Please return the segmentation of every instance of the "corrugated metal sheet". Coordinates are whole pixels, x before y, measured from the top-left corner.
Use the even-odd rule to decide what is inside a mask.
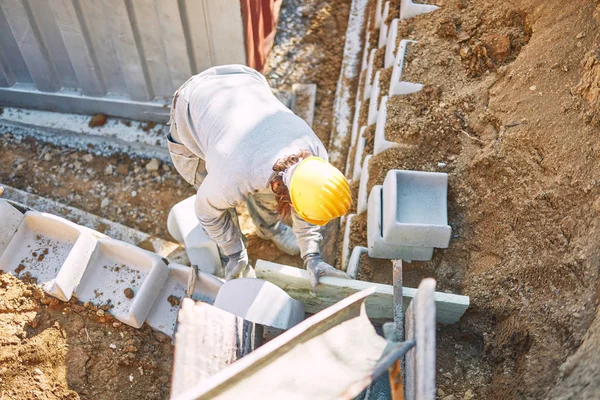
[[[100,112],[116,116],[147,120],[164,121],[168,119],[168,102],[175,90],[191,76],[212,66],[233,63],[246,63],[244,31],[239,0],[0,0],[0,104],[78,113],[93,113]]]

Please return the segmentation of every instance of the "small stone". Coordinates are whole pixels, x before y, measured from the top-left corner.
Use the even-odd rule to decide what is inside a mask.
[[[114,167],[113,166],[109,164],[104,170],[104,174],[107,175],[112,175],[113,171],[114,171]]]
[[[131,192],[131,196],[134,197],[138,196],[137,195],[137,190],[136,192],[135,190]]]
[[[121,164],[117,167],[116,172],[119,174],[123,175],[127,175],[128,173],[128,166],[125,164]]]
[[[501,63],[505,61],[510,55],[511,49],[511,43],[510,39],[507,35],[499,34],[487,34],[481,39],[485,46],[488,51],[488,54],[496,61]]]
[[[1,375],[7,372],[9,370],[5,367],[4,366],[1,370],[0,368],[0,375]]]
[[[449,372],[447,372],[443,374],[444,377],[448,379],[451,379],[452,378],[452,374]]]
[[[170,171],[170,168],[168,164],[163,164],[162,167],[162,169],[166,172]]]
[[[112,343],[110,345],[109,343],[109,347],[112,349],[116,349],[117,348],[116,344]]]
[[[133,375],[129,375],[129,379],[131,383],[134,379],[134,376]]]
[[[88,124],[88,126],[92,128],[95,127],[99,127],[103,126],[107,122],[107,118],[105,114],[98,113],[93,116],[90,120]]]
[[[450,396],[443,397],[443,399],[441,400],[455,400],[455,396],[453,395],[448,395]]]
[[[444,391],[440,388],[438,388],[437,393],[438,397],[442,398],[446,395]]]
[[[145,167],[148,172],[158,171],[159,167],[160,167],[160,163],[158,159],[153,158],[147,163]]]
[[[438,162],[438,166],[439,168],[443,168],[446,167],[447,164],[443,162]]]
[[[64,167],[60,167],[58,171],[58,173],[62,175],[63,174],[65,173],[66,169]]]
[[[586,36],[585,32],[581,32],[576,35],[576,39],[581,39],[585,37]]]
[[[39,368],[35,368],[33,371],[34,375],[40,376],[44,374],[43,373]]]
[[[44,160],[47,161],[51,161],[52,159],[52,155],[49,153],[48,153],[44,156]]]
[[[99,317],[103,317],[105,313],[104,310],[100,309],[98,311],[97,309],[96,315]]]
[[[112,324],[114,328],[118,328],[123,325],[122,324],[121,322],[120,322],[113,322],[113,324]]]
[[[471,389],[470,389],[466,391],[464,395],[463,400],[471,400],[475,397]]]
[[[93,155],[89,154],[87,154],[83,156],[82,159],[87,163],[91,162],[93,159],[94,158]]]
[[[108,206],[110,201],[109,200],[108,198],[104,198],[101,202],[100,207],[103,208],[107,207]]]
[[[530,92],[531,91],[535,91],[537,90],[537,86],[535,85],[533,85],[529,87]]]
[[[472,55],[472,51],[470,47],[469,46],[465,46],[460,49],[460,56],[463,58],[467,58]]]
[[[126,288],[124,291],[126,298],[131,299],[135,296],[134,291],[130,288]]]
[[[79,169],[82,167],[82,163],[79,161],[75,161],[73,164],[74,168],[78,170]]]

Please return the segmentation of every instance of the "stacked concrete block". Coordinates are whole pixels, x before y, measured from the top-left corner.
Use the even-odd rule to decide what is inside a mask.
[[[23,213],[4,200],[0,200],[0,256],[2,255],[12,237],[17,230],[21,222],[24,217]]]
[[[383,5],[383,1],[381,0],[377,0],[375,8],[375,25],[378,29],[379,28],[382,22],[382,18],[383,8],[382,10]]]
[[[170,234],[178,241],[184,245],[191,264],[198,265],[199,269],[206,273],[223,277],[223,269],[221,263],[217,245],[210,238],[201,225],[195,213],[195,204],[196,196],[194,195],[178,203],[172,207],[168,217],[168,229]]]
[[[376,155],[390,148],[398,146],[399,144],[385,139],[385,129],[387,117],[387,106],[388,96],[381,97],[382,98],[378,114],[374,138],[374,146],[373,155]]]
[[[387,1],[384,6],[382,16],[382,20],[379,33],[378,46],[379,49],[384,48],[382,47],[386,46],[387,40],[387,36],[389,27],[387,23],[386,22],[388,18],[389,14],[390,1]]]
[[[395,58],[396,47],[396,43],[398,31],[399,18],[394,18],[390,24],[387,35],[386,49],[384,61],[384,68],[388,68],[393,66]]]
[[[369,55],[368,68],[367,66],[366,78],[364,88],[363,101],[368,100],[371,96],[373,78],[372,77],[373,73],[374,63],[375,54],[377,49],[372,49]]]
[[[369,177],[369,168],[368,168],[370,160],[372,157],[372,155],[367,155],[364,160],[360,179],[358,195],[357,204],[357,214],[360,214],[368,210],[367,209],[368,198],[367,188]]]
[[[97,238],[103,235],[53,215],[32,211],[28,211],[22,218],[16,231],[12,236],[0,259],[0,269],[18,275],[27,273],[36,279],[46,292],[64,301],[69,301],[73,292],[84,272],[96,245]],[[13,224],[19,215],[12,213]]]
[[[410,40],[402,40],[401,42],[395,59],[390,82],[389,92],[389,96],[409,94],[421,91],[424,86],[421,84],[402,81],[402,74],[407,46],[412,43],[417,43],[416,41]]]
[[[193,274],[193,269],[188,266],[174,263],[168,265],[169,274],[166,282],[157,297],[146,319],[146,323],[154,329],[164,333],[169,336],[173,336],[177,320],[177,315],[180,308],[180,303],[186,295],[190,274]],[[194,300],[210,304],[213,304],[220,289],[223,284],[223,281],[209,274],[198,271],[198,275],[196,279],[194,288],[191,297]]]
[[[213,306],[233,314],[248,321],[284,330],[289,329],[301,322],[304,318],[304,306],[302,302],[293,299],[284,291],[272,283],[259,279],[240,278],[226,282],[220,289]]]
[[[380,71],[377,71],[373,83],[369,105],[368,116],[368,126],[375,124],[377,120],[378,110],[378,103],[380,91],[381,91],[380,86]]]
[[[368,253],[368,248],[361,246],[356,246],[352,251],[350,258],[347,265],[346,271],[351,278],[357,279],[360,263],[360,258],[362,254]]]
[[[401,0],[400,7],[400,19],[404,20],[412,18],[418,15],[429,13],[435,11],[440,7],[434,5],[422,4],[417,4],[412,1],[414,0]]]
[[[137,328],[141,327],[149,313],[157,297],[167,280],[169,273],[166,263],[157,255],[127,243],[108,238],[101,238],[98,242],[83,276],[75,292],[75,296],[81,301],[110,305],[109,313],[122,322]]]
[[[366,143],[366,138],[365,140],[364,133],[367,127],[362,127],[357,141],[355,152],[355,156],[353,169],[352,174],[352,180],[356,180],[359,179],[362,171],[362,165],[361,163],[362,157]]]
[[[348,261],[348,257],[350,253],[350,239],[351,227],[352,221],[356,214],[349,214],[347,218],[344,233],[342,245],[342,268],[347,270]]]

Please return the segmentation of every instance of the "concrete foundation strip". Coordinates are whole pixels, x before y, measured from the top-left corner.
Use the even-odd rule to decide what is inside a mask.
[[[306,312],[316,313],[355,293],[370,287],[375,287],[375,292],[366,300],[366,310],[370,318],[377,320],[393,320],[393,287],[389,285],[346,279],[326,277],[321,278],[320,283],[316,290],[316,297],[311,294],[312,289],[307,271],[300,269],[270,262],[258,260],[256,264],[257,277],[271,282],[285,290],[291,297],[304,303]],[[437,311],[437,323],[452,324],[457,322],[469,306],[469,297],[452,294],[436,292],[434,297]],[[417,289],[403,288],[403,298],[404,308],[408,307],[409,302],[415,295]]]

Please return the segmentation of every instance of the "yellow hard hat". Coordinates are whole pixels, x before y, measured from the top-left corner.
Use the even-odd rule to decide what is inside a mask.
[[[292,175],[289,190],[292,203],[296,211],[300,217],[311,224],[323,226],[331,220],[346,214],[352,203],[350,188],[346,178],[337,168],[320,158],[313,156],[301,161],[295,169]]]

